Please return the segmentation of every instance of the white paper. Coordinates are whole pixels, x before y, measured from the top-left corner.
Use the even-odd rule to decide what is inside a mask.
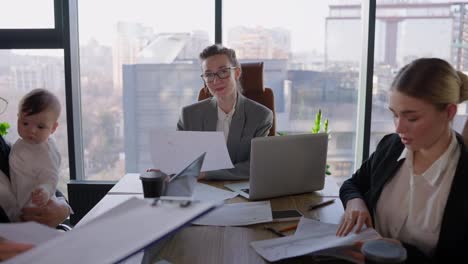
[[[154,167],[159,169],[167,174],[176,173],[180,171],[193,161],[194,157],[200,156],[203,152],[207,153],[203,162],[202,171],[207,171],[232,168],[234,167],[230,159],[223,133],[219,131],[215,132],[178,131],[168,131],[152,130],[150,136],[150,151]]]
[[[79,227],[96,218],[100,216],[119,205],[134,197],[138,198],[143,199],[143,194],[108,194],[101,199],[75,226],[75,228]]]
[[[207,201],[221,201],[229,199],[236,197],[238,193],[221,189],[216,187],[213,187],[209,185],[201,183],[197,183],[195,187],[193,198],[194,200]]]
[[[311,219],[305,217],[301,217],[295,232],[295,235],[307,234],[311,234],[323,232],[324,229],[327,232],[334,230],[335,234],[337,230],[339,225],[327,223]]]
[[[47,226],[34,222],[24,222],[22,223],[10,223],[0,224],[0,237],[13,241],[21,243],[25,243],[37,245],[44,242],[49,240],[64,233],[56,229],[53,229]]]
[[[271,206],[269,201],[264,201],[260,202],[237,203],[229,204],[225,204],[206,215],[191,223],[193,224],[198,225],[227,226],[242,226],[260,223],[268,222],[272,222],[272,217]]]
[[[250,242],[255,251],[269,261],[277,261],[283,259],[304,255],[335,247],[352,246],[355,242],[375,238],[380,238],[380,236],[373,228],[367,228],[358,234],[352,233],[344,237],[337,237],[336,232],[339,225],[322,223],[318,221],[303,218],[301,221],[307,221],[307,223],[303,223],[298,226],[298,231],[294,236],[290,236],[267,240]]]
[[[136,253],[155,242],[214,207],[213,203],[198,202],[182,208],[178,202],[163,202],[154,207],[150,205],[150,201],[132,198],[121,204],[123,209],[117,214],[118,207],[114,208],[114,212],[111,217],[103,217],[67,232],[35,247],[6,262],[20,264],[25,263],[67,263],[71,264],[92,263],[114,263]]]
[[[126,173],[118,182],[109,190],[108,194],[142,194],[143,192],[142,183],[139,177],[141,175],[137,173]]]

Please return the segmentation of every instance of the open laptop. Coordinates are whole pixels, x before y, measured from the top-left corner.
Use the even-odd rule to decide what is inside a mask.
[[[306,134],[255,138],[251,142],[250,175],[250,182],[227,184],[224,186],[238,193],[242,196],[251,200],[256,200],[287,195],[298,194],[320,190],[324,187],[328,141],[328,134],[324,133]]]

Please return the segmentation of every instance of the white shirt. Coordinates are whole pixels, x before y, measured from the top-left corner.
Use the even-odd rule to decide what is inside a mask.
[[[376,206],[375,219],[376,229],[382,236],[399,239],[399,240],[413,245],[430,257],[433,253],[438,241],[441,225],[443,215],[453,179],[461,152],[454,132],[451,142],[447,149],[425,172],[420,175],[413,174],[413,152],[405,148],[397,160],[406,159],[395,176],[384,187]]]
[[[19,213],[20,209],[26,206],[33,206],[30,202],[31,196],[31,192],[39,186],[46,190],[50,198],[54,198],[59,176],[59,170],[61,158],[54,140],[50,138],[45,142],[40,144],[31,144],[19,138],[12,147],[9,157],[10,171],[10,177],[12,189],[17,201],[17,213]],[[18,214],[15,216],[9,216],[12,221],[17,221]]]
[[[223,131],[225,137],[226,143],[228,138],[230,126],[234,112],[235,112],[235,104],[233,108],[229,113],[226,114],[218,105],[218,118],[217,122],[216,131]]]

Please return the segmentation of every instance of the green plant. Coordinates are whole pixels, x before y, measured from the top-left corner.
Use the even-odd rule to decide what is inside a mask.
[[[9,123],[5,122],[1,122],[3,123],[0,123],[0,136],[4,136],[8,134],[8,130],[10,127]]]
[[[314,122],[314,124],[311,131],[314,134],[319,133],[321,132],[322,124],[322,113],[320,108],[318,112],[316,115]],[[328,133],[328,126],[329,122],[326,118],[323,122],[323,127],[322,132],[329,134]],[[331,175],[331,173],[329,169],[330,167],[327,163],[326,167],[326,171],[325,174],[327,175]]]
[[[314,125],[312,128],[311,132],[314,134],[319,133],[321,129],[322,123],[322,113],[320,108],[315,118]],[[322,132],[327,133],[328,133],[328,126],[329,122],[328,119],[324,119],[326,120],[323,123],[323,128]]]

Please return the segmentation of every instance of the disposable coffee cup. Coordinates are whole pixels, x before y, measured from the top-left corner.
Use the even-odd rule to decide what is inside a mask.
[[[361,251],[365,257],[365,264],[376,264],[387,263],[396,264],[405,263],[407,257],[407,253],[405,248],[401,244],[396,241],[382,239],[376,240],[371,240],[364,243],[361,249]]]
[[[164,195],[166,185],[166,181],[167,174],[164,173],[159,171],[148,171],[150,172],[145,172],[139,175],[142,183],[143,189],[143,193],[145,198],[156,198],[161,196]]]

